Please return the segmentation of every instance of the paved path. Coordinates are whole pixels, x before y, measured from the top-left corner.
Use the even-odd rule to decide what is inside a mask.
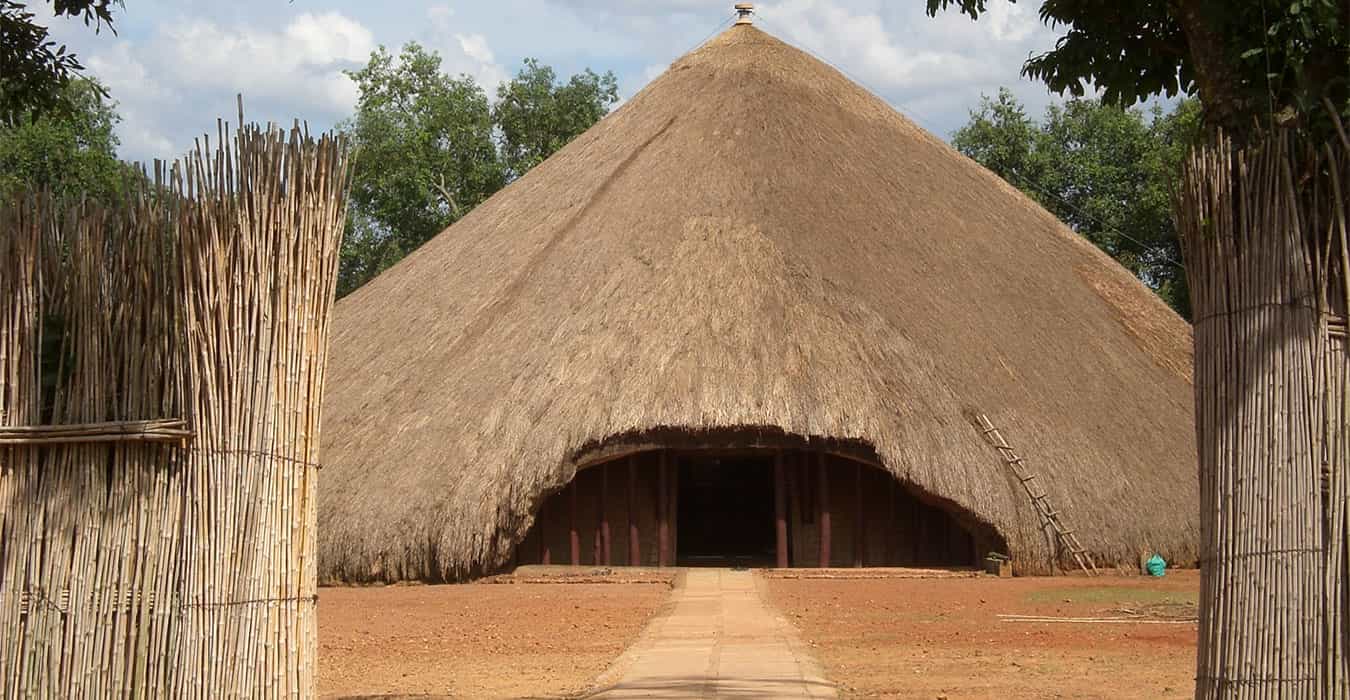
[[[836,698],[834,686],[825,680],[818,664],[807,653],[790,624],[765,603],[757,590],[756,579],[750,572],[721,569],[695,569],[686,571],[684,586],[676,591],[671,611],[650,623],[640,640],[614,664],[607,687],[590,697],[605,700],[639,698]]]

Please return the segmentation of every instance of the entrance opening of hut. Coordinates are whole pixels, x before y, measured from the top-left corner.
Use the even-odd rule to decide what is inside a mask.
[[[689,454],[677,457],[679,499],[676,520],[677,563],[683,566],[772,566],[775,562],[775,527],[773,457],[767,455],[717,456]]]
[[[1007,551],[1002,536],[975,516],[888,473],[869,450],[846,455],[819,449],[701,449],[638,449],[581,467],[569,484],[545,498],[536,511],[534,524],[516,548],[515,564],[792,567],[933,566],[974,567],[988,551]]]

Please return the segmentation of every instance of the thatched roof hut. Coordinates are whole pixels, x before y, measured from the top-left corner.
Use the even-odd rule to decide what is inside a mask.
[[[551,496],[562,494],[580,470],[647,450],[718,448],[794,453],[816,450],[871,463],[926,506],[954,516],[977,537],[974,547],[1006,548],[1023,571],[1045,571],[1050,549],[1028,497],[972,421],[985,412],[1018,448],[1086,547],[1107,562],[1136,562],[1141,550],[1161,551],[1172,560],[1195,561],[1198,532],[1189,327],[1135,278],[1028,198],[823,63],[751,26],[734,26],[677,62],[628,103],[337,307],[326,401],[319,513],[320,577],[329,580],[455,579],[524,559],[519,548]],[[637,534],[652,515],[629,502],[627,518]],[[793,514],[805,507],[804,479],[791,479]],[[577,551],[576,489],[572,489],[572,551]],[[609,474],[605,494],[623,490],[619,472]],[[813,527],[809,511],[791,527]],[[863,519],[863,534],[885,526]],[[535,547],[549,560],[547,535]]]

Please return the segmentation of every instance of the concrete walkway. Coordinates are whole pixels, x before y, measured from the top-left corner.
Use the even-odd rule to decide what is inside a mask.
[[[834,686],[825,680],[818,664],[807,653],[790,624],[764,602],[751,572],[722,569],[694,569],[686,571],[683,588],[677,589],[671,611],[650,623],[640,640],[623,655],[601,679],[604,688],[590,697],[606,700],[638,698],[837,698]]]

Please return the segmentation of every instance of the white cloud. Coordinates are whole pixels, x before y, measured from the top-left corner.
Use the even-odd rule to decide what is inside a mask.
[[[427,10],[430,33],[424,40],[428,47],[437,51],[442,59],[442,70],[449,75],[469,75],[484,89],[490,98],[495,97],[497,86],[508,78],[508,72],[497,60],[486,36],[482,33],[461,31],[465,24],[456,19],[456,12],[449,7],[437,6]]]
[[[341,71],[363,64],[375,45],[371,33],[361,25],[337,13],[314,14],[306,13],[297,17],[279,33],[247,27],[243,29],[224,28],[209,22],[197,21],[162,27],[157,47],[168,71],[181,84],[243,93],[246,98],[295,99],[306,105],[334,112],[350,111],[357,97],[356,87]]]
[[[657,63],[659,64],[648,65],[643,71],[643,76],[646,82],[649,82],[665,72],[670,65],[666,63]]]
[[[1020,79],[1019,69],[1029,54],[1052,47],[1056,34],[1041,24],[1034,4],[1014,4],[1004,0],[990,0],[987,14],[975,22],[952,10],[928,18],[923,3],[873,3],[842,0],[784,0],[759,4],[757,25],[831,63],[943,138],[964,122],[968,111],[978,105],[981,94],[995,94],[1000,86],[1010,87],[1034,115],[1053,99],[1041,84]]]
[[[151,75],[143,63],[139,60],[128,42],[119,41],[106,52],[94,55],[87,62],[90,72],[99,77],[116,102],[122,121],[117,130],[122,152],[138,159],[150,160],[156,158],[171,159],[178,153],[172,141],[163,134],[152,128],[157,105],[172,102],[175,94]]]
[[[1000,41],[1019,43],[1035,37],[1038,34],[1044,34],[1046,29],[1040,21],[1038,13],[1031,7],[1026,4],[1013,4],[1003,0],[990,5],[988,14],[981,20],[989,23],[989,35]]]
[[[357,96],[355,85],[341,71],[362,66],[375,45],[371,32],[356,21],[336,12],[299,14],[277,29],[227,25],[200,19],[170,19],[159,24],[141,41],[122,40],[93,52],[87,60],[90,72],[107,84],[124,120],[118,130],[124,157],[140,160],[172,157],[188,149],[194,136],[213,129],[212,123],[217,116],[234,121],[234,95],[242,94],[248,107],[247,118],[287,123],[293,117],[304,117],[327,125],[349,114]]]
[[[729,0],[497,0],[493,3],[439,0],[416,11],[393,11],[384,4],[338,0],[340,10],[324,11],[267,0],[241,0],[226,4],[159,5],[152,0],[149,10],[131,2],[118,25],[119,36],[93,34],[78,22],[55,21],[56,39],[71,46],[110,89],[125,119],[120,130],[126,157],[145,158],[188,148],[194,135],[213,128],[215,116],[233,117],[235,92],[244,93],[251,119],[286,121],[300,115],[320,129],[350,115],[358,91],[342,71],[364,65],[373,46],[384,43],[392,52],[413,39],[440,54],[445,73],[471,75],[491,97],[525,56],[535,56],[565,76],[586,67],[617,72],[623,96],[630,96],[733,15]],[[975,23],[951,10],[928,18],[922,2],[873,0],[765,0],[759,4],[758,26],[820,56],[945,138],[966,119],[966,111],[978,104],[980,96],[1009,85],[1035,115],[1052,99],[1040,84],[1019,78],[1019,68],[1028,55],[1051,48],[1058,33],[1041,25],[1035,0],[990,0],[988,13]]]
[[[495,59],[492,52],[488,46],[486,37],[480,34],[465,35],[461,34],[454,34],[455,38],[458,42],[463,53],[469,57],[482,63],[494,63]]]
[[[953,32],[953,24],[970,24],[953,13],[930,19],[922,15],[922,7],[915,3],[915,15],[923,20],[920,31],[898,35],[890,28],[900,23],[888,22],[878,11],[860,11],[829,0],[785,0],[781,2],[764,4],[759,11],[759,21],[766,29],[782,31],[785,38],[828,60],[880,91],[892,88],[911,90],[993,79],[1004,73],[1006,66],[990,60],[996,56],[980,52],[967,35],[956,41],[948,41],[952,33],[969,35],[972,27],[962,26],[960,32]],[[991,38],[1001,34],[1010,35],[1011,20],[1004,0],[996,0],[992,5],[1001,20],[977,26],[984,41],[975,42],[984,45],[1001,40]]]

